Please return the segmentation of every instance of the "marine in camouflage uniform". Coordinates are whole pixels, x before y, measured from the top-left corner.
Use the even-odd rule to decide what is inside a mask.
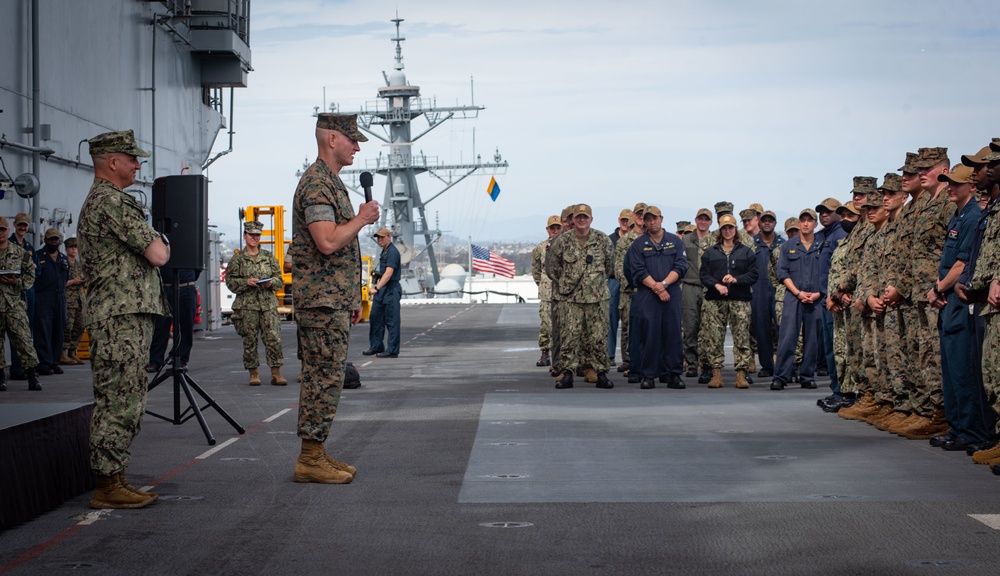
[[[613,262],[614,273],[619,282],[619,315],[621,326],[620,346],[622,358],[622,368],[618,371],[625,372],[631,370],[631,352],[629,343],[632,326],[629,318],[634,288],[624,270],[624,260],[630,246],[640,234],[636,230],[634,224],[634,215],[629,219],[630,225],[629,231],[620,238],[614,247]]]
[[[147,382],[145,367],[156,318],[168,314],[168,306],[163,294],[158,266],[165,264],[169,257],[169,245],[147,222],[143,207],[123,189],[132,184],[140,165],[136,156],[149,157],[136,144],[132,130],[101,134],[88,141],[95,168],[95,179],[80,212],[77,230],[82,269],[89,286],[85,306],[85,324],[89,333],[95,403],[90,436],[90,466],[98,476],[98,485],[90,507],[137,508],[156,500],[156,495],[133,489],[123,477],[130,460],[129,447],[139,431],[146,402]]]
[[[552,283],[545,270],[545,257],[551,245],[552,240],[561,230],[561,221],[558,215],[548,217],[546,229],[549,235],[547,239],[541,242],[533,248],[531,270],[532,276],[538,288],[539,304],[539,315],[540,323],[538,343],[541,352],[540,359],[536,362],[536,366],[549,366],[551,362],[549,351],[551,344],[552,314]]]
[[[700,238],[697,231],[681,238],[685,249],[688,267],[682,282],[682,335],[687,377],[697,377],[699,368],[707,373],[710,369],[708,363],[699,357],[698,341],[701,328],[701,319],[705,290],[700,278],[701,257],[705,249],[701,241],[712,234],[707,229]],[[712,212],[706,208],[700,208],[696,215],[696,222],[711,224]]]
[[[22,297],[22,291],[30,289],[35,279],[35,265],[31,254],[9,240],[7,236],[9,225],[5,217],[0,216],[0,270],[11,272],[0,276],[0,350],[2,350],[4,334],[10,338],[11,346],[20,356],[28,374],[30,390],[41,390],[35,368],[38,363],[33,344],[29,324],[26,305]],[[6,391],[6,380],[4,370],[6,366],[4,355],[0,352],[0,391]]]
[[[558,388],[572,388],[572,374],[579,367],[591,367],[597,372],[597,386],[601,388],[613,387],[606,374],[610,364],[607,352],[609,295],[607,280],[612,271],[612,244],[607,235],[590,227],[592,216],[591,208],[585,204],[579,204],[574,211],[574,229],[557,237],[552,243],[548,256],[547,271],[553,283],[553,290],[563,302],[564,309],[560,322],[561,346],[559,365],[564,374],[557,384]]]
[[[292,217],[293,237],[290,252],[293,261],[296,313],[303,366],[297,427],[302,446],[293,477],[296,482],[345,483],[352,481],[356,469],[328,456],[324,446],[338,408],[344,382],[350,327],[361,319],[361,257],[358,235],[363,226],[374,223],[378,217],[377,202],[362,203],[360,214],[356,217],[346,188],[339,176],[340,169],[353,163],[354,153],[360,149],[357,143],[368,139],[357,129],[356,116],[321,113],[317,116],[316,133],[319,157],[303,174],[294,193]]]
[[[243,344],[243,365],[250,373],[250,385],[260,385],[259,375],[258,334],[264,343],[266,360],[273,373],[271,384],[284,386],[288,382],[280,377],[279,369],[283,364],[283,354],[280,336],[280,319],[277,312],[278,302],[275,294],[284,287],[282,272],[276,257],[269,251],[255,247],[257,254],[251,254],[251,242],[258,242],[264,226],[258,221],[249,221],[244,224],[244,231],[247,238],[247,247],[234,255],[226,269],[226,286],[235,296],[232,306],[232,320]]]
[[[67,314],[67,320],[64,332],[64,357],[60,359],[60,363],[76,365],[84,363],[77,357],[77,351],[85,331],[83,314],[84,290],[86,284],[83,278],[78,253],[77,241],[76,237],[70,237],[65,242],[67,257],[70,264],[69,277],[66,286]]]

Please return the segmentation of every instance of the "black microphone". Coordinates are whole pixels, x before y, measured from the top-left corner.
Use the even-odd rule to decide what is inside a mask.
[[[372,193],[371,189],[373,184],[373,175],[369,172],[365,171],[360,174],[360,183],[364,189],[365,197],[366,202],[372,202]]]

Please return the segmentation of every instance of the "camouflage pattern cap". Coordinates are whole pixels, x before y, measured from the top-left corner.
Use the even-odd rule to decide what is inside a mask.
[[[845,212],[849,212],[856,215],[860,215],[860,211],[856,208],[854,203],[852,199],[841,205],[836,211],[839,215],[843,216]]]
[[[137,146],[136,140],[132,129],[122,131],[103,133],[88,140],[91,157],[92,156],[115,153],[123,153],[138,157],[150,157],[150,154]]]
[[[546,227],[561,226],[561,220],[560,216],[556,215],[552,215],[547,219],[547,223]]]
[[[663,217],[659,208],[655,206],[648,206],[644,214],[644,219],[649,216]]]
[[[937,147],[931,148],[922,148],[918,149],[918,157],[913,164],[916,169],[930,168],[942,162],[948,163],[947,148]]]
[[[44,239],[49,240],[47,239],[54,238],[61,239],[62,235],[58,229],[54,228],[50,228],[45,231]]]
[[[8,221],[6,217],[0,216],[0,229],[7,230],[9,230],[9,225]]]
[[[683,221],[677,221],[676,224],[676,228],[678,232],[682,232],[686,227],[691,225],[690,221],[681,220]]]
[[[14,222],[15,226],[22,223],[30,225],[30,217],[26,212],[21,212],[15,215]]]
[[[68,237],[64,242],[64,244],[66,248],[70,248],[77,247],[77,241],[76,237]]]
[[[992,162],[1000,159],[1000,143],[996,142],[991,142],[990,147],[991,152],[982,159],[987,162]]]
[[[317,116],[316,128],[338,131],[349,138],[360,142],[364,142],[368,141],[367,137],[357,128],[357,114],[344,115],[329,113],[319,113]]]
[[[773,211],[768,210],[763,212],[760,216],[760,220],[765,220],[763,219],[768,218],[770,219],[776,223],[777,220],[776,215]]]
[[[392,233],[388,228],[383,227],[378,230],[372,237],[376,239],[383,237],[391,237]]]
[[[949,173],[942,174],[938,176],[938,181],[959,185],[964,184],[970,184],[974,183],[973,178],[974,170],[970,167],[966,166],[963,164],[958,164],[953,167]]]
[[[764,211],[762,204],[758,203],[754,203],[750,204],[749,209],[751,209],[755,211],[758,215],[762,214]]]
[[[640,202],[636,203],[633,209],[633,213],[644,213],[645,211],[648,207],[646,203]]]
[[[883,191],[902,192],[902,180],[901,176],[895,173],[886,173],[883,180],[883,184],[876,189],[879,191]]]
[[[720,201],[715,204],[714,207],[717,216],[727,213],[732,213],[734,209],[733,203],[725,201]]]
[[[833,198],[827,198],[817,205],[814,212],[824,212],[822,211],[835,212],[842,204],[837,200]]]
[[[876,209],[882,207],[883,203],[883,195],[880,191],[876,191],[868,194],[862,206],[869,209]]]
[[[861,176],[855,176],[853,179],[852,195],[864,194],[865,195],[875,191],[877,183],[877,179],[875,177]]]
[[[989,162],[984,159],[992,152],[990,145],[987,145],[974,155],[962,155],[961,160],[962,164],[975,168]],[[994,138],[993,141],[996,142],[1000,139]]]
[[[897,169],[905,174],[915,174],[919,171],[914,165],[917,159],[918,155],[915,153],[907,152],[904,164],[901,168]]]
[[[696,215],[696,221],[698,217],[704,216],[710,219],[710,221],[713,217],[713,213],[709,209],[705,208],[700,208],[702,209],[699,209]]]
[[[810,216],[814,220],[818,220],[817,212],[810,208],[804,208],[800,213],[799,217],[800,219],[804,216]],[[839,208],[839,202],[837,202],[838,206]]]
[[[799,222],[797,218],[791,217],[786,220],[784,226],[786,233],[791,230],[799,230]]]
[[[720,228],[730,226],[737,227],[737,221],[735,217],[731,214],[723,214],[719,219],[719,224]]]
[[[619,220],[627,219],[628,217],[632,215],[632,211],[626,208],[621,211],[619,216]]]
[[[758,216],[758,212],[752,208],[748,208],[740,211],[740,218],[746,220],[750,220],[753,218]]]
[[[592,218],[593,217],[591,207],[586,204],[578,204],[575,208],[573,213],[574,217],[578,215],[585,215]]]
[[[263,228],[263,224],[258,221],[246,221],[244,224],[244,230],[245,234],[258,235],[262,234]]]

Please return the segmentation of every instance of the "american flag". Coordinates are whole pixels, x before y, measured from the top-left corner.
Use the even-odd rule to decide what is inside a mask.
[[[472,267],[474,271],[478,271],[484,273],[490,273],[509,278],[513,278],[515,271],[515,264],[492,251],[482,247],[472,244]]]

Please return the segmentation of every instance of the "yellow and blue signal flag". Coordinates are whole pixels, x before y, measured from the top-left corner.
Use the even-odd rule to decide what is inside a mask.
[[[500,187],[495,178],[491,176],[490,182],[487,188],[487,193],[495,203],[500,193]]]

